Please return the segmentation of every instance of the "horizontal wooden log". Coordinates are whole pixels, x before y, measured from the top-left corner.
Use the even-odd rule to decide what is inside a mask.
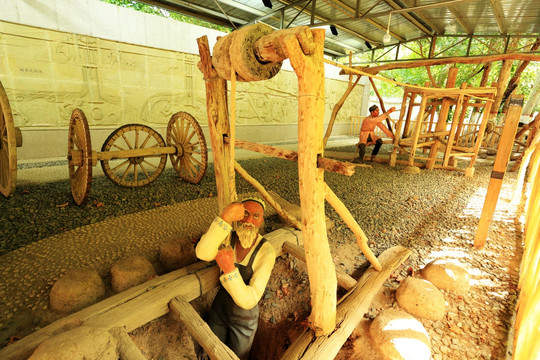
[[[109,331],[115,338],[117,340],[120,360],[147,360],[147,358],[143,355],[141,351],[135,344],[124,328],[114,328]]]
[[[280,62],[284,60],[288,57],[283,45],[285,37],[293,36],[297,38],[303,53],[306,55],[312,55],[315,49],[315,46],[310,28],[307,25],[293,28],[280,30],[264,36],[257,40],[254,45],[254,51],[259,61],[264,62]]]
[[[73,314],[67,316],[47,326],[0,350],[0,360],[22,360],[27,359],[39,344],[49,338],[62,332],[81,325],[95,326],[110,329],[118,327],[123,327],[129,332],[168,312],[168,302],[176,296],[181,296],[188,301],[192,300],[214,288],[219,284],[219,268],[215,266],[208,267],[209,263],[199,262],[189,266],[158,277],[113,296]],[[303,243],[302,232],[287,228],[283,228],[264,235],[265,237],[275,249],[277,257],[283,253],[282,246],[285,241],[290,241],[299,245]]]
[[[283,251],[284,251],[292,255],[301,261],[306,262],[305,255],[305,251],[303,247],[294,244],[290,242],[284,242],[283,247]],[[337,270],[336,269],[336,273],[338,285],[347,290],[347,291],[351,289],[356,285],[357,281],[349,275]]]
[[[521,53],[508,53],[510,54],[489,55],[485,56],[467,57],[453,57],[442,59],[429,59],[397,62],[373,67],[354,67],[357,69],[373,74],[377,74],[382,71],[398,69],[404,69],[428,66],[437,65],[452,64],[456,63],[469,64],[489,63],[494,61],[513,60],[540,61],[540,55]],[[351,73],[343,69],[339,74],[349,74]]]
[[[296,162],[298,162],[298,153],[294,151],[252,142],[240,140],[236,140],[235,145],[238,148],[252,151],[271,156]],[[317,167],[320,169],[348,176],[354,175],[355,167],[348,163],[322,157],[319,157],[317,161]],[[226,136],[225,140],[226,144],[229,140]]]
[[[167,147],[155,147],[135,149],[113,151],[97,152],[97,160],[102,160],[123,159],[133,157],[143,157],[158,156],[166,154],[175,154],[177,151],[176,147],[169,146]]]
[[[199,315],[187,301],[181,297],[175,297],[169,304],[170,312],[179,320],[180,320],[190,333],[201,346],[212,360],[239,360],[238,356],[217,337],[212,331],[208,325]]]
[[[315,338],[312,330],[307,330],[297,338],[294,342],[287,350],[281,358],[283,360],[334,359],[342,346],[368,310],[371,303],[375,295],[383,284],[388,278],[408,257],[412,252],[408,249],[400,246],[396,246],[385,251],[380,255],[378,259],[382,266],[382,270],[378,271],[371,267],[364,273],[358,281],[357,285],[342,298],[339,303],[337,309],[337,323],[339,324],[334,331],[327,335]]]

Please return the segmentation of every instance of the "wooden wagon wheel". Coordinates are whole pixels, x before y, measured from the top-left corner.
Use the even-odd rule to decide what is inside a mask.
[[[178,112],[173,115],[168,123],[166,139],[168,146],[172,146],[177,148],[176,154],[170,154],[171,161],[174,168],[181,178],[189,182],[196,184],[201,181],[206,171],[208,162],[207,148],[204,136],[200,126],[193,116],[185,112]]]
[[[167,158],[167,154],[161,154],[157,154],[142,156],[133,156],[126,158],[115,158],[101,160],[101,165],[106,176],[111,180],[121,186],[126,187],[138,187],[147,185],[157,179],[164,170]],[[104,143],[101,149],[102,153],[109,151],[145,149],[165,147],[165,142],[160,134],[151,128],[147,126],[139,124],[128,124],[121,127],[111,133]]]
[[[87,120],[83,111],[79,109],[75,109],[72,113],[69,124],[68,139],[68,164],[71,190],[73,198],[78,205],[83,205],[86,201],[91,188],[92,166],[92,151],[90,133]]]
[[[16,136],[11,109],[6,93],[1,83],[0,84],[0,191],[6,198],[14,192],[15,188],[17,167],[16,142]]]

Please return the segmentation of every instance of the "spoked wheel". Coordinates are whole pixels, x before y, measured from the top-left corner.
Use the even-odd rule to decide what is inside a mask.
[[[207,148],[204,136],[200,126],[193,116],[185,112],[178,112],[172,116],[168,124],[166,137],[168,146],[172,146],[177,148],[176,154],[169,154],[174,168],[181,178],[189,182],[196,184],[201,181],[206,171],[208,162]]]
[[[17,165],[16,144],[16,137],[12,114],[8,98],[2,85],[0,82],[0,192],[6,197],[10,196],[15,189]]]
[[[128,150],[133,151],[135,156],[124,158],[115,158],[108,160],[101,160],[101,165],[106,176],[111,180],[117,184],[124,187],[138,187],[147,185],[157,179],[164,170],[167,158],[166,154],[157,154],[148,156],[137,156],[136,149],[143,149],[165,147],[165,143],[161,135],[151,128],[147,126],[139,124],[130,124],[122,126],[116,130],[107,138],[102,147],[102,152]]]
[[[75,109],[72,113],[69,125],[68,138],[68,162],[71,192],[76,204],[83,205],[87,200],[91,188],[92,166],[92,151],[90,133],[87,120],[83,111],[79,109]]]

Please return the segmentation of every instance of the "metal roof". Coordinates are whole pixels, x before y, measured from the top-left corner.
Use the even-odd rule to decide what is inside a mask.
[[[516,38],[531,38],[526,44],[532,44],[540,35],[540,0],[241,0],[137,0],[145,3],[201,19],[233,29],[258,22],[263,22],[277,29],[287,28],[306,25],[312,27],[322,27],[326,29],[325,54],[335,57],[346,56],[349,52],[358,53],[372,49],[381,50],[421,39],[430,40],[446,36],[455,37],[458,41],[468,43],[466,56],[470,56],[470,45],[487,38],[500,38],[503,44],[496,49],[490,49],[490,53],[503,53],[507,51],[509,42]],[[390,42],[383,42],[383,38],[387,31],[390,36]],[[435,50],[434,45],[432,50],[423,57],[433,57]],[[521,51],[528,51],[527,46]]]

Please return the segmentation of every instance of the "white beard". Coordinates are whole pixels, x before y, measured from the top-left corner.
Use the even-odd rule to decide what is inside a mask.
[[[240,224],[239,225],[236,231],[237,234],[241,245],[244,248],[250,248],[256,239],[258,234],[259,228],[256,227],[250,224],[244,224]]]

